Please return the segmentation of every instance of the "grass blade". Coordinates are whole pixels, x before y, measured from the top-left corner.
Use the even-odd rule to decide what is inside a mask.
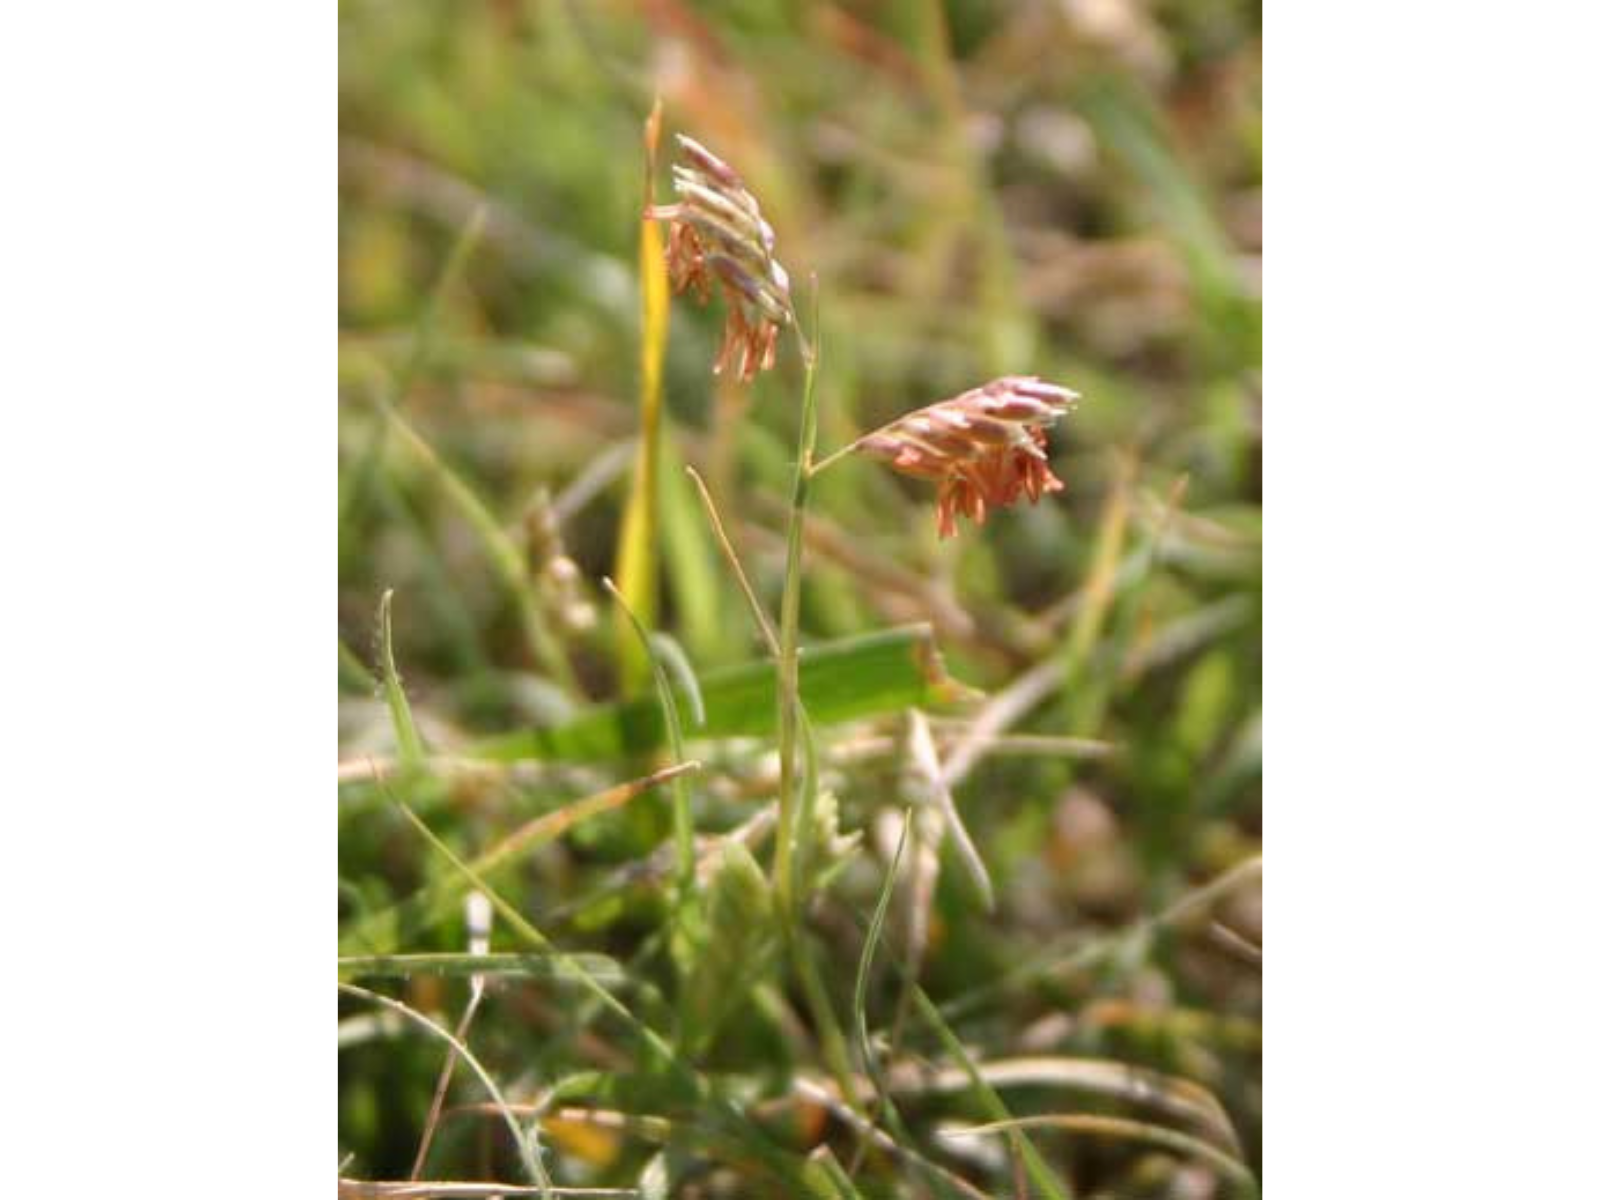
[[[444,952],[408,954],[340,956],[338,966],[341,978],[380,977],[406,978],[418,974],[434,974],[448,977],[503,976],[555,981],[579,978],[573,964],[596,979],[613,983],[625,982],[626,977],[619,963],[609,956],[597,954],[573,954],[558,958],[548,953],[502,953],[480,954]]]
[[[550,841],[583,820],[620,807],[654,787],[700,767],[700,763],[691,761],[668,767],[641,778],[620,784],[530,820],[472,862],[474,875],[488,875]],[[341,955],[361,953],[384,954],[394,951],[404,930],[425,928],[445,918],[468,888],[468,882],[452,876],[425,887],[401,903],[378,912],[360,921],[340,942]]]
[[[825,725],[919,708],[940,708],[972,695],[946,673],[929,625],[909,625],[806,647],[800,681],[801,702],[815,725]],[[478,744],[473,753],[502,762],[531,758],[598,761],[647,752],[667,745],[667,734],[657,702],[642,698],[589,709],[564,725],[518,731]],[[776,669],[771,661],[752,661],[702,673],[699,678],[706,720],[698,735],[708,739],[770,736],[776,729]]]
[[[662,372],[670,318],[669,287],[661,231],[655,219],[641,218],[638,262],[641,298],[640,437],[618,545],[615,572],[624,605],[645,625],[654,626],[657,615],[657,529],[659,524],[662,405]],[[616,629],[617,659],[625,692],[641,685],[650,670],[647,655],[634,639],[625,617],[619,616]],[[644,128],[644,200],[647,205],[653,197],[656,147],[660,132],[661,104],[658,98]]]
[[[1032,1127],[1051,1127],[1071,1131],[1136,1140],[1197,1158],[1216,1168],[1229,1179],[1248,1188],[1253,1196],[1257,1186],[1255,1177],[1243,1163],[1203,1141],[1175,1130],[1131,1119],[1093,1114],[1046,1114],[997,1120],[986,1124],[946,1131],[945,1136],[962,1136],[1014,1131]]]
[[[493,888],[473,866],[463,861],[405,804],[396,805],[429,844],[456,870],[466,885],[483,893],[511,930],[536,949],[546,950],[563,960],[601,1008],[615,1015],[647,1046],[679,1084],[693,1096],[702,1125],[712,1137],[736,1144],[742,1153],[786,1188],[798,1188],[803,1180],[788,1156],[758,1129],[741,1110],[710,1086],[691,1068],[656,1029],[636,1015],[572,956],[561,951],[536,927]]]
[[[536,660],[568,691],[577,690],[570,666],[541,609],[537,589],[524,554],[475,490],[442,459],[430,443],[389,403],[380,397],[375,400],[384,419],[472,528],[484,550],[490,566],[515,603],[527,642]]]
[[[1004,1103],[989,1084],[959,1038],[945,1021],[937,1007],[918,984],[911,980],[908,985],[911,989],[913,1002],[944,1048],[963,1068],[981,1105],[994,1121],[1010,1121],[1011,1116]],[[1022,1129],[1011,1129],[1012,1150],[1021,1160],[1029,1178],[1051,1200],[1070,1200],[1070,1191],[1043,1159]]]
[[[899,839],[885,878],[864,943],[855,978],[852,1006],[857,1053],[875,1089],[886,1120],[897,1134],[901,1133],[899,1118],[891,1100],[888,1086],[871,1047],[866,1011],[866,995],[872,964],[884,927],[902,857],[910,834],[913,810],[907,808],[903,814]]]
[[[549,1196],[551,1183],[541,1161],[536,1132],[525,1133],[507,1107],[506,1101],[492,1078],[468,1048],[447,1030],[421,1013],[399,1001],[351,984],[338,983],[339,991],[374,1003],[415,1023],[446,1042],[477,1076],[489,1093],[509,1128],[531,1178],[535,1181],[541,1195]]]
[[[621,612],[630,624],[653,675],[658,701],[667,732],[669,747],[674,759],[681,762],[684,758],[682,729],[672,688],[650,632],[630,607],[620,590],[607,578],[601,582],[616,601]],[[680,775],[673,779],[673,830],[678,862],[677,887],[678,904],[685,902],[693,888],[695,859],[692,813],[685,782]],[[691,682],[691,703],[703,719],[703,705],[686,664],[681,663]]]
[[[341,636],[338,645],[339,681],[341,693],[347,691],[370,696],[381,690],[380,682],[371,672],[365,663],[349,648]]]
[[[692,467],[685,467],[686,471],[693,481],[717,540],[743,594],[752,617],[772,658],[776,660],[780,653],[778,638],[746,574],[718,513],[707,486],[698,472]]]
[[[697,677],[686,653],[677,640],[669,634],[659,631],[649,633],[648,641],[652,659],[670,673],[671,679],[686,698],[694,728],[701,728],[705,722],[705,706]]]
[[[807,1172],[816,1176],[817,1196],[823,1200],[865,1200],[828,1146],[824,1144],[816,1149],[808,1158]]]
[[[926,717],[920,710],[913,709],[910,714],[908,750],[930,799],[943,818],[960,861],[977,891],[985,911],[992,913],[995,907],[994,887],[987,869],[959,813],[948,785]]]
[[[717,570],[716,555],[710,534],[705,528],[675,433],[669,423],[662,436],[660,491],[661,509],[661,545],[671,569],[664,572],[663,586],[672,599],[674,612],[681,626],[679,637],[698,659],[725,660],[731,650],[743,644],[733,637],[725,611],[724,590]]]
[[[425,758],[425,750],[416,726],[396,668],[392,646],[391,612],[393,589],[387,589],[382,595],[378,611],[378,631],[383,691],[394,729],[400,762],[406,768],[418,766]]]
[[[394,381],[391,391],[393,406],[402,405],[433,349],[438,318],[443,301],[478,242],[484,229],[485,211],[480,206],[472,211],[448,252],[445,262],[425,299],[412,335],[409,353]],[[380,421],[371,431],[349,476],[350,482],[341,494],[338,524],[341,543],[352,528],[381,461],[387,425]]]

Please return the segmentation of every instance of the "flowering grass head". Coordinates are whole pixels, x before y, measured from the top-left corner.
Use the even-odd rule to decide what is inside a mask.
[[[952,398],[909,413],[856,443],[856,451],[879,459],[902,473],[938,483],[937,516],[940,538],[956,534],[956,517],[961,514],[981,526],[991,509],[1014,504],[1025,494],[1031,503],[1064,487],[1048,466],[1046,429],[1077,403],[1077,393],[1031,376],[1007,376]]]
[[[667,262],[673,288],[680,293],[692,290],[703,303],[717,290],[728,306],[722,345],[713,368],[716,374],[735,364],[740,380],[747,381],[774,364],[778,333],[793,320],[788,274],[773,255],[775,237],[756,200],[733,169],[693,139],[680,134],[676,138],[683,160],[671,167],[677,203],[647,207],[645,217],[668,222]]]

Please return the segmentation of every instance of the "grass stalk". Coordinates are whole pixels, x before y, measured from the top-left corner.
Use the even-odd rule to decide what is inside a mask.
[[[782,657],[778,638],[745,572],[722,522],[705,481],[691,465],[684,468],[695,485],[716,538],[742,592],[766,648],[775,661]]]
[[[796,318],[794,326],[803,350],[805,370],[798,449],[790,508],[784,583],[780,609],[778,683],[780,781],[779,786],[779,822],[775,848],[774,889],[782,921],[787,929],[794,920],[794,846],[797,822],[797,758],[800,712],[798,631],[805,513],[809,495],[817,427],[815,387],[820,345],[820,327],[816,347],[805,341]],[[817,324],[814,305],[813,324]]]

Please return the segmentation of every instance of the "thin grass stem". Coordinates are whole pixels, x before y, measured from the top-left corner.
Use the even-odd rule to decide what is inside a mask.
[[[745,598],[749,609],[771,657],[776,661],[782,656],[778,638],[745,572],[722,522],[705,481],[692,466],[686,466],[685,470],[695,484],[715,535],[726,559]]]
[[[409,1178],[414,1181],[420,1178],[430,1150],[459,1055],[452,1045],[439,1075]],[[454,1032],[455,1039],[464,1043],[484,994],[482,987],[474,987]]]
[[[879,1107],[890,1129],[899,1137],[905,1136],[898,1112],[891,1098],[888,1083],[872,1050],[866,1011],[866,996],[873,959],[883,932],[900,864],[911,830],[914,810],[907,808],[904,813],[899,838],[882,887],[864,943],[855,978],[852,1007],[857,1054],[876,1092]],[[853,1173],[858,1168],[867,1143],[861,1141],[851,1168]]]
[[[358,986],[341,982],[337,986],[339,991],[374,1003],[415,1023],[446,1042],[477,1076],[491,1096],[509,1128],[529,1173],[543,1196],[550,1195],[551,1182],[540,1159],[536,1127],[525,1132],[508,1110],[505,1098],[484,1067],[460,1039],[426,1016],[401,1002]]]
[[[798,630],[805,515],[817,429],[815,388],[820,342],[814,347],[804,340],[798,319],[792,323],[805,356],[805,376],[798,450],[790,510],[785,573],[780,615],[778,678],[780,780],[779,793],[779,826],[775,850],[774,889],[784,927],[792,929],[795,902],[793,868],[797,800],[796,791],[798,733],[800,714]],[[817,323],[815,304],[812,322]]]

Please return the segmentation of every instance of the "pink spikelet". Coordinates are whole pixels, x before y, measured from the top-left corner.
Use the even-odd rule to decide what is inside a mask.
[[[1024,494],[1031,503],[1064,487],[1048,466],[1046,429],[1076,405],[1078,393],[1028,376],[1007,376],[952,398],[909,413],[859,442],[855,450],[879,459],[904,474],[938,483],[937,520],[941,539],[956,534],[958,514],[982,526],[990,510],[1016,503]]]
[[[648,207],[644,217],[668,222],[667,264],[674,291],[693,291],[702,304],[719,291],[727,307],[722,346],[713,368],[716,374],[733,365],[740,379],[747,382],[774,364],[778,334],[791,320],[792,309],[787,272],[773,256],[775,237],[756,200],[733,169],[693,139],[680,134],[676,137],[684,161],[671,167],[678,203]]]

